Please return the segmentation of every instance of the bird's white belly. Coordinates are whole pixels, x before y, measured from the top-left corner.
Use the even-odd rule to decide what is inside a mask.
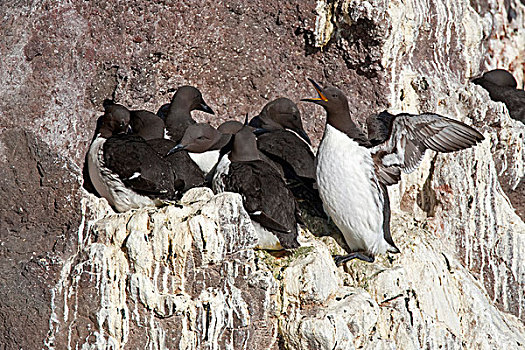
[[[220,160],[216,168],[215,173],[213,177],[212,184],[212,188],[215,194],[220,193],[225,191],[224,179],[229,173],[229,169],[231,162],[229,159],[228,155],[224,155]]]
[[[220,151],[218,150],[212,150],[214,151],[209,151],[201,153],[194,153],[188,152],[191,159],[198,165],[201,170],[206,176],[210,172],[217,163],[219,159]]]
[[[328,124],[318,151],[316,171],[317,181],[320,196],[326,211],[343,234],[347,243],[352,251],[366,251],[375,254],[385,253],[389,245],[384,239],[383,230],[383,199],[379,189],[374,171],[373,162],[369,150],[359,145],[343,133]]]
[[[257,233],[258,240],[257,244],[255,248],[259,249],[272,250],[282,250],[283,248],[278,238],[270,231],[262,226],[258,223],[252,219],[252,223],[255,229],[256,235]]]
[[[134,209],[160,204],[149,198],[138,194],[132,190],[127,188],[122,182],[119,177],[104,166],[103,146],[106,139],[98,136],[91,145],[88,155],[88,168],[89,176],[93,185],[100,196],[105,198],[118,212],[123,212]]]

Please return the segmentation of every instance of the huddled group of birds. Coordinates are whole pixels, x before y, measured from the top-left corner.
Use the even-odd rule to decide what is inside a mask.
[[[169,104],[162,106],[157,113],[140,110],[131,110],[111,100],[104,101],[104,115],[99,118],[95,135],[87,156],[87,167],[90,180],[100,196],[106,198],[116,211],[122,212],[132,209],[176,203],[189,188],[209,185],[216,192],[238,192],[258,234],[260,248],[278,250],[298,247],[298,225],[303,224],[300,208],[320,218],[331,220],[341,232],[348,246],[348,255],[334,257],[338,265],[355,258],[371,262],[377,254],[400,252],[392,238],[390,230],[390,207],[387,186],[399,183],[402,172],[410,173],[418,167],[427,149],[439,152],[459,151],[473,146],[484,139],[482,134],[466,124],[434,113],[393,115],[385,111],[368,118],[366,135],[351,118],[347,96],[335,87],[322,87],[310,79],[318,96],[300,100],[322,106],[326,112],[326,127],[316,155],[312,149],[310,140],[303,127],[300,113],[296,104],[288,98],[279,98],[266,104],[258,115],[243,122],[232,120],[224,122],[217,129],[206,123],[197,123],[190,114],[195,110],[214,114],[196,87],[180,86]],[[487,73],[474,81],[488,90],[492,98],[501,100],[517,87],[501,69]],[[514,119],[523,118],[522,109],[508,107]]]

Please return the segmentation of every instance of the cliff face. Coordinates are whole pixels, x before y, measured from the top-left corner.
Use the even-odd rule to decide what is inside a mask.
[[[525,233],[523,125],[509,118],[504,104],[492,102],[484,89],[468,83],[469,77],[495,67],[509,69],[523,86],[525,47],[525,7],[520,1],[344,1],[312,3],[250,2],[126,3],[86,2],[1,2],[0,9],[3,14],[0,41],[0,108],[1,266],[0,337],[7,348],[130,348],[230,349],[475,348],[522,348],[525,343]],[[81,189],[83,160],[104,98],[110,97],[131,107],[154,110],[169,100],[176,85],[193,84],[201,89],[207,102],[219,113],[210,123],[257,113],[268,100],[283,95],[296,101],[313,93],[305,78],[339,86],[349,96],[352,114],[359,123],[370,114],[387,108],[392,112],[436,112],[471,124],[484,133],[487,140],[473,149],[450,155],[428,154],[420,168],[391,190],[393,238],[403,253],[370,263],[350,262],[346,270],[334,266],[330,255],[340,250],[332,237],[317,238],[308,231],[302,232],[302,248],[280,257],[253,249],[257,240],[238,194],[214,195],[205,189],[194,189],[183,198],[182,206],[115,214],[104,201]],[[324,112],[311,106],[300,106],[308,132],[318,144],[324,125]],[[205,114],[195,114],[196,119],[204,121]]]

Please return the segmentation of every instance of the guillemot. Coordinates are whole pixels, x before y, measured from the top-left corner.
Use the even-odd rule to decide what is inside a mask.
[[[303,127],[300,113],[296,104],[288,98],[279,98],[266,104],[259,115],[253,118],[248,125],[264,130],[264,134],[260,132],[257,138],[258,149],[281,168],[289,189],[302,204],[307,204],[308,210],[317,216],[326,217],[322,205],[315,183],[315,157],[310,140]]]
[[[472,82],[483,87],[483,88],[489,92],[490,97],[493,101],[504,102],[509,112],[510,117],[523,123],[525,123],[525,91],[521,89],[517,89],[517,82],[510,72],[502,69],[497,69],[485,73],[480,77],[472,79]]]
[[[98,194],[106,199],[119,212],[150,206],[158,206],[175,197],[181,186],[181,182],[176,180],[170,167],[152,148],[148,146],[142,137],[126,134],[130,120],[130,112],[123,105],[113,104],[105,104],[105,112],[100,121],[98,130],[88,153],[88,170],[90,178]]]
[[[320,196],[328,214],[343,234],[348,245],[352,252],[348,255],[334,257],[338,265],[355,258],[370,262],[374,261],[375,255],[389,252],[398,253],[399,251],[392,239],[390,229],[390,205],[386,186],[399,182],[402,172],[409,173],[416,169],[428,149],[440,152],[450,152],[468,148],[483,140],[483,135],[463,123],[435,114],[428,113],[419,115],[401,114],[388,118],[389,125],[388,139],[374,146],[351,118],[347,99],[341,91],[334,87],[321,88],[318,84],[310,80],[318,94],[318,98],[302,99],[322,106],[327,111],[327,119],[324,134],[318,150],[316,174]]]
[[[164,137],[164,131],[165,125],[163,120],[156,114],[146,110],[131,110],[127,109],[129,112],[130,118],[129,125],[133,134],[141,137],[146,140],[149,140]],[[111,99],[105,99],[103,102],[103,106],[106,107],[112,105],[118,105]]]
[[[239,193],[242,197],[244,206],[251,218],[259,238],[258,248],[277,250],[284,248],[294,248],[299,246],[297,239],[297,224],[300,220],[300,216],[294,196],[289,190],[281,176],[274,168],[260,158],[253,129],[248,126],[244,126],[233,136],[232,151],[223,157],[228,161],[221,160],[213,179],[214,189],[216,193],[227,191]]]
[[[192,86],[182,86],[177,89],[172,99],[166,115],[165,121],[166,137],[177,143],[181,140],[187,127],[197,122],[191,117],[191,111],[195,110],[199,110],[207,113],[214,114],[214,111],[205,103],[201,93],[198,89]]]
[[[183,150],[187,151],[190,157],[199,167],[205,176],[209,174],[218,162],[220,157],[220,150],[230,141],[231,137],[230,135],[223,134],[208,124],[204,123],[196,123],[187,128],[179,144],[178,144],[171,148],[167,154],[170,155],[176,152]]]

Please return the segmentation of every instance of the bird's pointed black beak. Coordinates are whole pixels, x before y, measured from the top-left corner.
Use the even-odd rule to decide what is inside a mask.
[[[324,94],[323,93],[323,89],[313,80],[309,78],[308,79],[312,84],[314,87],[319,97],[315,98],[309,98],[301,99],[301,101],[308,102],[310,102],[318,104],[322,104],[323,102],[327,102],[328,100]]]
[[[249,114],[247,113],[246,112],[244,124],[245,126],[248,125],[249,125]]]
[[[271,132],[271,130],[263,128],[254,128],[253,133],[257,136],[259,136],[266,133]]]
[[[198,110],[202,111],[206,113],[213,114],[214,116],[215,112],[212,109],[212,108],[208,106],[205,102],[201,102],[197,108],[197,110]]]
[[[188,146],[185,145],[179,144],[177,145],[171,149],[169,151],[166,155],[166,157],[172,154],[183,150]]]

